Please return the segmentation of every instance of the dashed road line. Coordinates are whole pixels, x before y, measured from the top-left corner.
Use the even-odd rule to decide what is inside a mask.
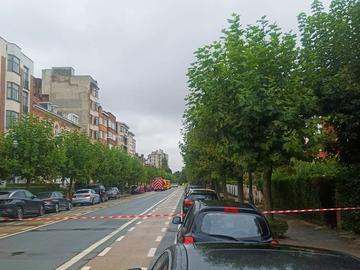
[[[147,257],[153,257],[155,254],[157,249],[155,248],[150,248],[149,253],[148,251]]]
[[[169,222],[165,222],[165,225],[169,225]]]
[[[134,230],[135,228],[136,227],[131,227],[128,231],[130,232]]]
[[[157,236],[157,237],[155,241],[157,242],[161,242],[162,238],[162,236]]]
[[[125,235],[121,236],[115,240],[117,241],[115,242],[118,242],[122,240],[125,236],[123,236]]]
[[[89,270],[92,268],[89,266],[85,266],[80,269],[81,270]]]
[[[140,221],[135,224],[138,225],[139,225],[143,222],[141,221]]]
[[[166,229],[165,227],[161,229],[161,232],[166,232],[167,228]]]
[[[29,227],[25,227],[19,230],[21,230],[21,231],[25,230],[29,230],[33,228],[33,226]]]
[[[111,249],[111,247],[106,247],[102,252],[97,255],[101,257],[102,257],[106,255]]]

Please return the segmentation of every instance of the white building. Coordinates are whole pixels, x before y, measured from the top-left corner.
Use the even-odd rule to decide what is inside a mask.
[[[156,167],[157,168],[161,168],[167,165],[168,163],[168,154],[167,154],[161,149],[154,151],[150,154],[149,153],[147,162],[148,164]]]
[[[4,131],[10,127],[13,121],[17,119],[21,113],[25,113],[30,112],[32,106],[31,102],[33,81],[33,61],[24,54],[19,46],[13,43],[8,42],[4,38],[0,37],[0,132]]]

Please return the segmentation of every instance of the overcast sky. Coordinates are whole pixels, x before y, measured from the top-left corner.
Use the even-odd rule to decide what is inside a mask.
[[[137,152],[147,155],[152,151],[160,148],[169,154],[170,166],[173,170],[179,170],[183,165],[178,146],[181,139],[180,131],[185,103],[184,98],[187,92],[186,73],[190,63],[194,60],[193,53],[197,48],[218,39],[221,34],[221,30],[227,26],[226,20],[233,13],[240,13],[243,25],[251,24],[265,14],[271,22],[276,21],[286,32],[292,29],[297,33],[297,16],[301,11],[309,12],[312,0],[129,0],[64,0],[60,1],[46,0],[0,0],[0,36],[11,42],[18,44],[35,63],[35,75],[40,76],[42,69],[57,66],[73,66],[77,74],[88,74],[98,81],[100,88],[100,102],[105,109],[115,114],[118,119],[129,124],[137,139]],[[327,7],[330,0],[322,1]]]

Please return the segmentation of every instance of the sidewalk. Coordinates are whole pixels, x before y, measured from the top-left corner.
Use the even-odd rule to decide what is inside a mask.
[[[355,256],[360,257],[360,236],[347,231],[332,229],[323,226],[319,226],[302,220],[290,215],[276,215],[276,219],[284,220],[288,222],[289,228],[288,232],[286,234],[284,239],[280,239],[280,244],[288,244],[304,246],[308,246],[333,250],[344,252],[351,254]]]

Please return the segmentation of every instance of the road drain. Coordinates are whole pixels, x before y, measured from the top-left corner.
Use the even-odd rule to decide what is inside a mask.
[[[19,252],[13,252],[12,251],[11,256],[15,256],[20,255],[26,253],[22,251],[17,251]]]

